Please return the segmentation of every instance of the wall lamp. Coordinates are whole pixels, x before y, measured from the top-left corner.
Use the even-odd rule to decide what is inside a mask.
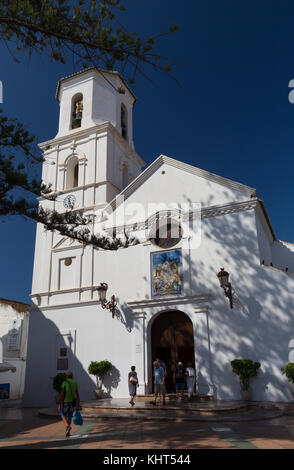
[[[117,304],[115,300],[115,296],[113,295],[111,296],[111,300],[109,301],[106,300],[106,293],[108,288],[108,284],[106,283],[100,283],[100,285],[97,289],[99,297],[99,300],[102,307],[104,309],[110,310],[112,314],[112,318],[114,318],[115,310]]]
[[[225,293],[225,296],[229,298],[230,303],[230,307],[233,308],[232,289],[231,284],[229,281],[229,273],[224,270],[224,268],[221,268],[220,272],[217,275],[218,278],[220,283],[221,288],[223,288]]]

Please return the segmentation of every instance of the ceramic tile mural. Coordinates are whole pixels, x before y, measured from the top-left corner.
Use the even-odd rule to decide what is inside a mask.
[[[182,295],[182,254],[181,249],[177,249],[171,250],[151,253],[151,284],[152,296],[153,298],[168,295]]]

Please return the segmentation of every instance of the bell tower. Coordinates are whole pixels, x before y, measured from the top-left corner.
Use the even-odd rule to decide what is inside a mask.
[[[58,133],[53,139],[40,144],[44,156],[42,179],[45,184],[51,184],[52,190],[57,196],[54,201],[40,200],[42,206],[62,213],[69,210],[82,212],[86,216],[93,216],[93,222],[100,211],[140,174],[145,163],[135,151],[133,142],[132,115],[136,98],[124,80],[117,72],[103,71],[93,67],[63,78],[58,82],[56,96],[60,106]],[[94,256],[92,247],[84,247],[79,243],[61,236],[58,232],[45,232],[42,224],[37,225],[32,293],[32,300],[40,306],[49,304],[55,295],[55,302],[90,300],[94,297],[93,276]]]
[[[52,184],[52,188],[60,195],[55,209],[61,211],[69,208],[87,211],[102,208],[124,189],[140,172],[145,163],[134,150],[132,113],[136,98],[123,78],[116,72],[101,70],[93,67],[61,79],[57,86],[56,97],[60,104],[59,125],[57,134],[55,138],[40,145],[46,161],[43,168],[43,182]]]

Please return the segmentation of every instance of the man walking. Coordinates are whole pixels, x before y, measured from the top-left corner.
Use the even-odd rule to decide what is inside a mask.
[[[60,392],[58,411],[61,415],[62,420],[66,428],[66,432],[65,433],[66,437],[70,436],[71,427],[71,423],[73,415],[74,410],[75,406],[77,410],[81,409],[80,404],[80,399],[78,389],[78,384],[73,379],[72,372],[69,372],[66,377],[66,380],[62,383],[61,388],[61,394]]]
[[[158,361],[154,362],[154,389],[155,397],[154,401],[151,402],[151,404],[156,405],[157,400],[159,393],[160,395],[161,393],[163,402],[161,403],[164,405],[166,404],[165,399],[165,371],[164,369],[160,364]]]

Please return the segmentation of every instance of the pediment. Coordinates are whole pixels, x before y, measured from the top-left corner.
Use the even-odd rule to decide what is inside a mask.
[[[115,198],[111,201],[104,210],[109,213],[116,210],[122,204],[127,203],[127,201],[141,203],[141,201],[150,202],[164,202],[171,201],[181,203],[189,201],[200,203],[203,208],[233,202],[241,202],[257,196],[257,191],[253,188],[206,171],[188,164],[173,159],[162,155],[150,165]]]
[[[68,237],[63,237],[58,241],[56,242],[52,249],[54,251],[61,251],[67,249],[77,248],[82,246],[81,243]]]

